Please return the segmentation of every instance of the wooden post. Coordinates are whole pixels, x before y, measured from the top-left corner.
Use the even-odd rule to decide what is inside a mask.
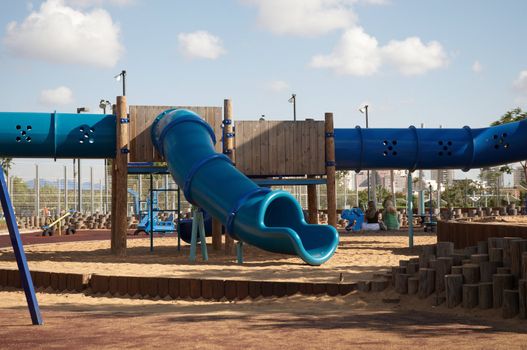
[[[326,187],[327,191],[328,224],[336,228],[337,221],[336,202],[335,163],[335,153],[334,132],[333,113],[325,113],[325,139],[326,169],[327,183]]]
[[[456,306],[462,302],[463,279],[463,275],[456,275],[450,274],[445,276],[446,303],[448,308],[452,308]]]
[[[504,290],[513,288],[513,276],[510,274],[493,274],[493,302],[494,308],[498,308],[502,306],[503,300],[503,296]]]
[[[511,290],[507,289],[503,291],[503,299],[502,314],[503,318],[507,319],[515,317],[519,312],[519,295],[518,290]]]
[[[478,296],[479,308],[484,309],[489,309],[493,307],[493,286],[492,282],[484,282],[479,284],[479,294]]]
[[[477,284],[463,284],[463,289],[462,291],[463,295],[462,297],[463,307],[469,309],[478,306],[479,302],[479,285]]]
[[[309,185],[307,186],[308,194],[308,215],[309,223],[312,224],[318,224],[318,212],[317,201],[318,203],[317,196],[317,185]],[[315,177],[310,177],[313,178]]]
[[[228,134],[233,135],[234,134],[233,119],[232,103],[230,99],[224,99],[224,117],[223,140],[223,153],[227,155],[231,159],[234,164],[235,162],[235,156],[234,137],[227,137]],[[225,253],[230,255],[233,254],[234,242],[227,232],[225,238]]]
[[[222,226],[221,222],[214,218],[212,220],[212,247],[214,251],[218,251],[221,250],[222,246]]]
[[[118,96],[116,104],[116,155],[113,163],[112,172],[112,217],[111,240],[111,250],[112,254],[120,256],[126,255],[127,231],[128,227],[127,216],[127,180],[128,174],[127,170],[128,160],[128,129],[126,96]]]

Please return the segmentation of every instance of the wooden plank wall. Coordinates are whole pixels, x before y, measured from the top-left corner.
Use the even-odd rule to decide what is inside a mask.
[[[150,127],[153,121],[159,114],[168,109],[177,108],[185,108],[193,111],[202,117],[214,129],[217,141],[216,148],[216,152],[222,152],[222,146],[221,142],[222,134],[222,107],[206,107],[184,106],[129,106],[130,128],[129,132],[130,138],[130,147],[129,162],[159,162],[164,161],[155,149],[151,141]]]
[[[527,226],[515,225],[511,223],[504,224],[484,223],[456,222],[439,221],[437,229],[437,241],[440,242],[446,241],[453,242],[456,249],[462,249],[469,246],[475,246],[480,241],[485,241],[492,237],[516,237],[527,238]]]
[[[324,121],[235,121],[236,162],[238,169],[250,176],[268,176],[325,175],[325,146]]]

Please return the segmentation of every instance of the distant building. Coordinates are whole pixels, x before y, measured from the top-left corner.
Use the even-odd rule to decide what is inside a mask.
[[[407,179],[405,171],[399,170],[394,170],[394,187],[396,192],[404,192],[406,188],[406,183]],[[376,176],[377,184],[389,190],[391,189],[391,185],[390,170],[375,170]],[[367,176],[367,171],[360,171],[356,176],[359,191],[360,190],[366,190],[368,181]],[[355,173],[353,173],[353,178],[355,175]],[[355,189],[355,186],[352,187]],[[372,171],[369,172],[372,173]]]
[[[513,170],[513,185],[514,187],[518,187],[523,184],[524,187],[525,185],[525,181],[526,181],[525,177],[525,173],[523,168],[522,167],[518,167]]]
[[[454,177],[454,169],[440,169],[438,170],[431,170],[431,180],[433,180],[437,182],[438,183],[445,185],[450,185],[453,183]]]

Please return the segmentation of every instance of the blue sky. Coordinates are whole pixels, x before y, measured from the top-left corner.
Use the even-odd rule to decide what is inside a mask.
[[[127,70],[127,96],[130,104],[221,105],[224,98],[232,98],[236,119],[257,119],[264,113],[268,119],[290,119],[293,110],[287,100],[291,93],[297,93],[298,118],[313,117],[320,120],[325,112],[335,112],[335,127],[352,127],[365,121],[357,109],[364,103],[370,104],[370,127],[404,127],[424,123],[428,127],[486,126],[504,112],[517,106],[525,108],[527,100],[527,28],[523,18],[527,10],[526,1],[316,0],[236,0],[228,1],[64,0],[33,1],[3,0],[0,5],[0,75],[4,83],[0,85],[0,111],[52,111],[73,112],[77,106],[88,106],[96,113],[100,98],[112,100],[120,93],[120,84],[112,79],[122,68]],[[14,169],[23,172],[31,163],[25,159]]]

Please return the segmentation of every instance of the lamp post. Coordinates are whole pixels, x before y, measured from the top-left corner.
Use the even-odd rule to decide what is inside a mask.
[[[126,86],[125,82],[126,78],[126,70],[123,70],[118,74],[113,77],[118,81],[122,81],[122,88],[123,96],[126,96]]]
[[[104,211],[104,213],[108,213],[108,176],[107,172],[108,166],[108,161],[105,157],[104,162],[104,184],[105,192],[104,209],[101,208],[101,211]],[[107,107],[111,107],[111,103],[107,100],[101,99],[100,101],[99,108],[103,109],[103,114],[106,114],[106,109]],[[101,188],[101,192],[102,194],[102,190]]]
[[[293,113],[294,121],[296,121],[296,94],[293,93],[289,99],[288,102],[293,104]]]
[[[363,114],[365,114],[366,128],[370,127],[369,126],[369,120],[368,111],[369,105],[366,104],[358,110]],[[367,200],[369,203],[371,195],[370,190],[371,192],[370,185],[370,172],[371,171],[367,170]]]
[[[77,201],[78,199],[77,206],[77,210],[82,213],[82,198],[81,177],[81,163],[80,159],[77,159],[77,182],[78,192]],[[79,107],[76,109],[77,113],[77,114],[90,112],[88,107]],[[75,168],[75,159],[73,160],[74,164],[74,170]]]

